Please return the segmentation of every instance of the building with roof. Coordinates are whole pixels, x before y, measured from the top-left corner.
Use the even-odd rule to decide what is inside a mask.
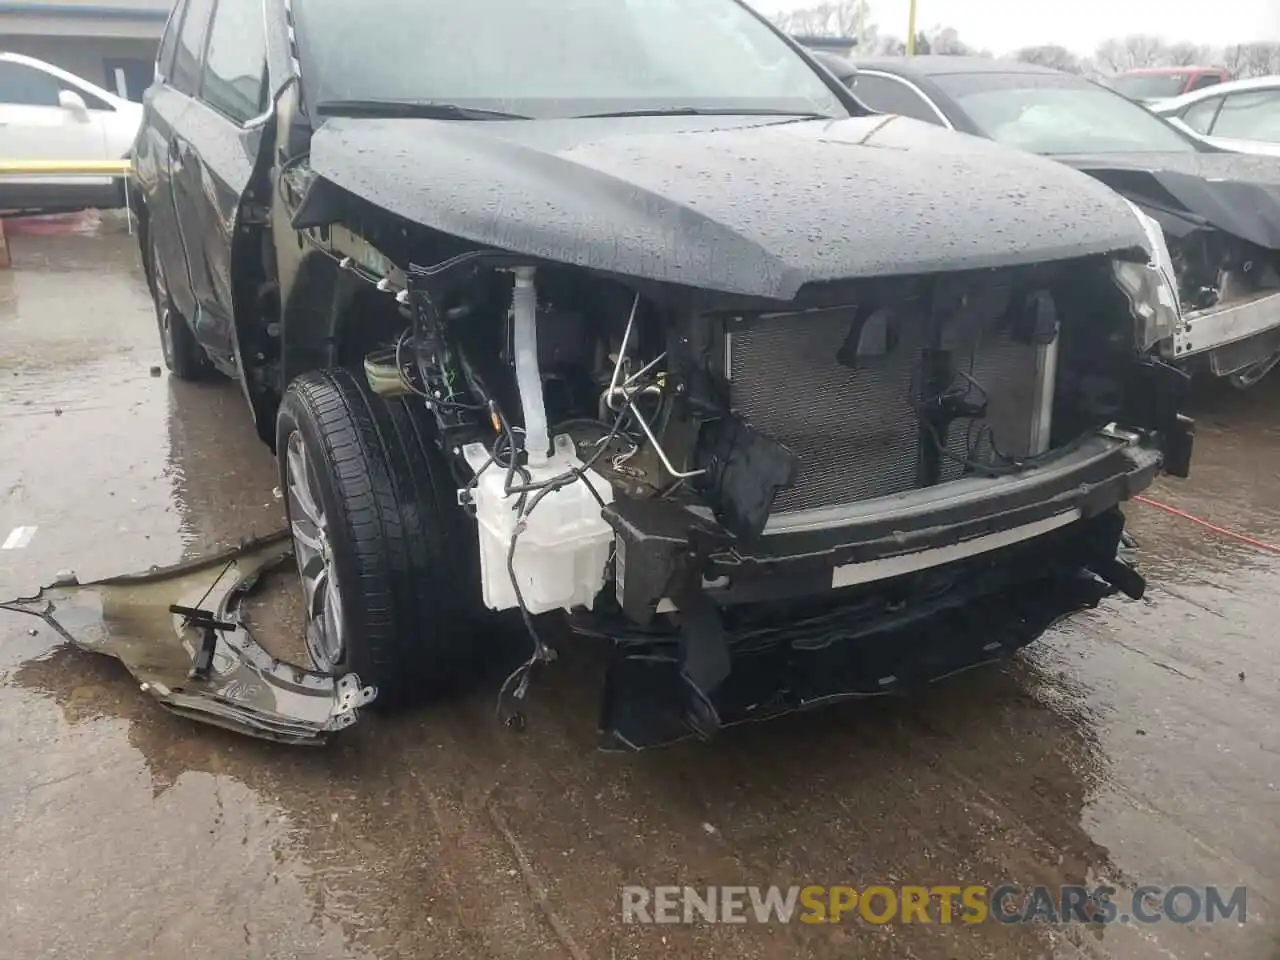
[[[42,59],[136,101],[153,79],[155,56],[159,40],[174,0],[0,0],[0,49]]]

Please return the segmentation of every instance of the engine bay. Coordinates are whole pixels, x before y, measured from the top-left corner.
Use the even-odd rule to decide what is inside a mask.
[[[1146,369],[1135,355],[1131,317],[1101,258],[937,277],[896,278],[821,291],[782,311],[755,304],[721,306],[556,264],[533,264],[502,253],[477,251],[426,268],[410,267],[398,299],[405,325],[396,338],[365,357],[365,372],[375,393],[418,396],[434,416],[466,510],[495,510],[487,527],[506,536],[554,497],[594,501],[568,511],[577,535],[594,544],[608,532],[587,522],[613,504],[652,501],[670,506],[686,529],[708,523],[708,551],[732,543],[767,552],[771,517],[835,509],[962,480],[1013,477],[1064,456],[1106,424],[1157,422],[1167,412],[1144,409],[1134,380]],[[594,591],[565,588],[577,604]],[[489,565],[503,566],[495,549]]]

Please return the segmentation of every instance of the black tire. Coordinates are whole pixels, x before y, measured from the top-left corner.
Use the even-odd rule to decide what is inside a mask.
[[[380,691],[374,705],[397,706],[455,689],[471,677],[479,659],[473,629],[482,615],[476,536],[470,521],[457,505],[456,485],[434,443],[434,424],[427,411],[409,401],[379,397],[358,377],[343,369],[302,374],[287,390],[278,412],[276,438],[282,491],[290,491],[290,441],[295,433],[309,463],[317,499],[324,513],[328,554],[339,584],[343,648],[330,664],[316,664],[337,674],[353,672]]]
[[[205,352],[196,340],[189,322],[181,315],[173,304],[158,247],[158,240],[153,236],[151,240],[149,262],[151,289],[160,339],[166,367],[174,377],[186,381],[200,381],[210,379],[215,371]]]

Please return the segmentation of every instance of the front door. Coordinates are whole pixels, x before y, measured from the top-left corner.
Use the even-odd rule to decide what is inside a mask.
[[[196,335],[215,362],[233,374],[240,365],[236,344],[234,295],[231,271],[233,247],[242,212],[242,204],[262,149],[266,103],[266,39],[261,0],[219,0],[211,23],[199,90],[192,107],[177,124],[171,160],[175,205],[187,252],[190,277],[198,309]]]
[[[91,161],[107,159],[107,139],[102,112],[91,109],[92,105],[84,100],[87,95],[73,90],[53,75],[30,65],[8,60],[0,60],[0,159],[66,161]],[[64,90],[78,98],[74,106],[61,102]],[[40,182],[57,182],[57,177],[41,177]],[[67,181],[84,185],[85,179]]]
[[[184,117],[195,108],[195,96],[199,86],[201,55],[214,0],[182,0],[167,25],[155,71],[155,81],[144,94],[144,121],[135,149],[134,167],[148,215],[148,248],[143,254],[157,257],[157,268],[163,271],[173,305],[194,331],[199,328],[200,318],[190,267],[197,250],[185,234],[179,212],[181,161],[174,163],[179,151],[179,131]]]

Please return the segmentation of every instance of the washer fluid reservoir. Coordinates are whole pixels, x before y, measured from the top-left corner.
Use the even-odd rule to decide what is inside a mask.
[[[605,504],[613,502],[613,490],[607,479],[587,469],[583,478],[543,496],[535,508],[523,518],[524,528],[516,539],[514,570],[526,608],[533,614],[584,607],[590,610],[603,585],[615,533],[601,515],[601,504],[584,483],[588,481]],[[494,610],[514,609],[520,606],[508,567],[508,557],[520,518],[517,511],[521,496],[505,494],[506,469],[492,463],[485,467],[490,455],[483,445],[471,443],[463,452],[471,468],[480,472],[472,497],[476,512],[484,604]],[[526,466],[530,484],[540,484],[584,466],[569,435],[555,439],[554,452],[545,463]],[[521,486],[525,480],[517,473],[512,485]],[[539,493],[533,492],[526,496],[526,508]]]

